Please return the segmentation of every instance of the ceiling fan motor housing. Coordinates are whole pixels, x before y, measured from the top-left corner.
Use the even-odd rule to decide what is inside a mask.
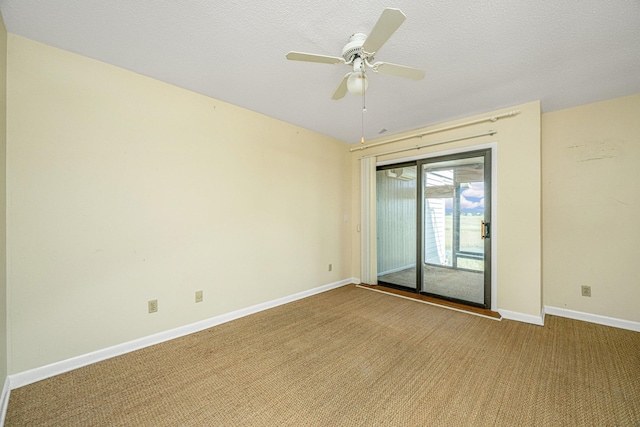
[[[355,33],[349,38],[349,42],[345,45],[342,51],[342,56],[347,63],[351,63],[355,57],[364,58],[362,51],[362,47],[367,37],[367,35],[363,33]],[[367,57],[368,60],[373,59],[368,57]]]

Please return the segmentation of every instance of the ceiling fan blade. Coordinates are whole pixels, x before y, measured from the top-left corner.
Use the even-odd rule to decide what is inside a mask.
[[[342,80],[335,90],[331,99],[338,100],[342,98],[346,95],[348,89],[347,86],[347,80],[351,73],[347,73],[343,78]]]
[[[369,35],[366,39],[362,47],[363,51],[369,54],[375,54],[399,27],[405,21],[406,17],[399,9],[390,8],[386,8],[383,12]]]
[[[300,61],[320,63],[335,64],[341,64],[346,63],[344,59],[340,57],[336,57],[298,52],[291,51],[286,54],[286,58],[289,60],[293,60]]]
[[[373,64],[372,69],[376,72],[381,74],[401,77],[416,80],[422,80],[425,76],[425,71],[420,69],[415,68],[406,66],[389,63],[381,62]]]

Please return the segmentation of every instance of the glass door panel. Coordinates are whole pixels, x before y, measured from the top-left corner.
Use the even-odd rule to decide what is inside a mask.
[[[422,292],[436,296],[482,306],[488,306],[488,289],[485,285],[485,242],[484,234],[486,230],[485,223],[485,203],[487,199],[485,192],[485,155],[474,157],[454,156],[441,160],[435,159],[422,162],[421,167],[424,200],[423,207],[423,275]]]
[[[376,183],[377,189],[376,215],[378,284],[417,290],[417,274],[416,270],[417,248],[417,166],[413,165],[395,165],[391,168],[382,169],[377,171]]]

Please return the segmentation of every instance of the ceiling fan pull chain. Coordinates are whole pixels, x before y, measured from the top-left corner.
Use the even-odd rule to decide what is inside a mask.
[[[365,93],[366,93],[364,86],[365,84],[365,80],[363,77],[362,82],[363,89],[362,92],[362,108],[361,129],[361,144],[364,144],[364,114],[366,111]],[[365,72],[364,66],[362,68],[363,76]]]
[[[363,77],[361,81],[362,85],[362,91],[363,109],[363,113],[366,112],[365,93],[366,95],[366,69],[364,65],[361,66],[361,72],[362,70]]]

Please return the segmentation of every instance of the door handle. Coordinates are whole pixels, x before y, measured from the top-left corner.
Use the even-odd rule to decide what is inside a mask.
[[[481,239],[490,238],[490,224],[489,222],[485,223],[483,219],[481,222]]]

